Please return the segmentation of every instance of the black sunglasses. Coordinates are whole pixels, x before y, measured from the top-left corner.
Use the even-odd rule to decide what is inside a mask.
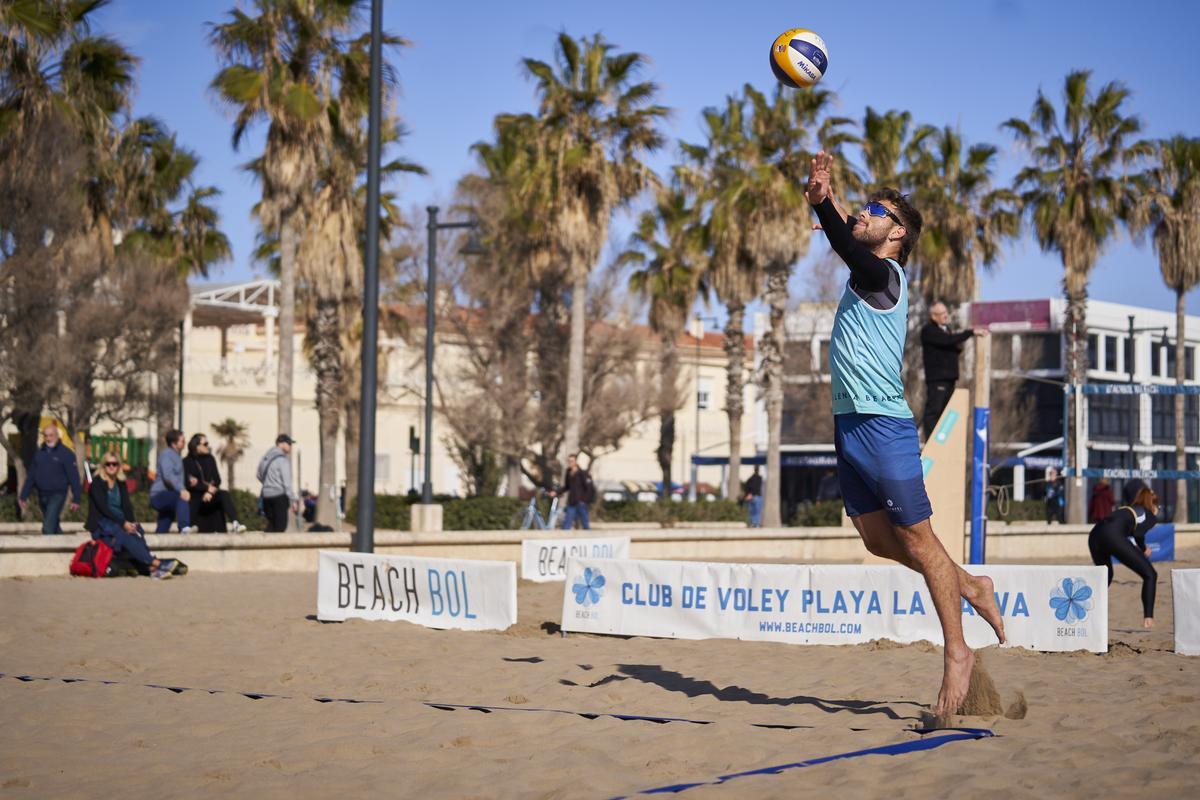
[[[105,467],[117,467],[120,465],[116,462],[106,462],[102,465]]]
[[[868,203],[864,206],[865,210],[872,216],[881,217],[886,217],[892,219],[898,225],[905,226],[903,221],[894,213],[881,203],[877,201],[873,201]]]

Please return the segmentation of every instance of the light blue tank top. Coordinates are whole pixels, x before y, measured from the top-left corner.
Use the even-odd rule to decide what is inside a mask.
[[[888,310],[880,310],[872,307],[854,292],[848,280],[837,310],[830,345],[830,366],[833,411],[835,415],[853,413],[871,414],[910,419],[913,415],[905,400],[901,376],[908,310],[907,282],[904,270],[891,258],[888,263],[899,273],[900,295],[895,306]]]

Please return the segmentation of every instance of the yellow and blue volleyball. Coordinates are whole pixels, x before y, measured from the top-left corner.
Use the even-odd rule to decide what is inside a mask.
[[[774,75],[782,84],[794,88],[811,87],[821,80],[828,66],[828,49],[823,39],[813,31],[801,28],[786,31],[775,39],[771,46],[770,63]]]

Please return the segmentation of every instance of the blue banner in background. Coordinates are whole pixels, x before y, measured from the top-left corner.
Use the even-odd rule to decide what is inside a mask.
[[[1175,561],[1175,523],[1159,523],[1147,533],[1146,544],[1150,551],[1149,559],[1153,562],[1160,561]],[[1116,558],[1112,559],[1114,565],[1121,563]]]

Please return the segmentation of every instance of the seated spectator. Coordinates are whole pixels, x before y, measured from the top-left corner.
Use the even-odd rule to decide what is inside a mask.
[[[237,513],[230,493],[220,488],[221,478],[215,457],[211,455],[209,443],[205,435],[197,433],[187,442],[188,456],[183,459],[185,479],[190,496],[189,505],[190,519],[200,533],[227,532],[227,521],[235,534],[246,529],[237,519]]]
[[[169,579],[180,563],[175,559],[159,559],[151,553],[144,539],[144,533],[135,520],[128,492],[120,471],[121,464],[119,454],[110,450],[101,459],[99,472],[91,483],[88,493],[89,507],[85,527],[91,534],[93,539],[105,542],[116,553],[124,553],[144,572],[157,579]]]
[[[190,526],[190,494],[186,488],[181,453],[184,447],[183,432],[173,428],[165,436],[166,448],[158,453],[156,477],[150,491],[150,504],[158,513],[155,533],[165,533],[169,531],[172,521],[176,523],[180,533],[190,533],[195,529]]]

